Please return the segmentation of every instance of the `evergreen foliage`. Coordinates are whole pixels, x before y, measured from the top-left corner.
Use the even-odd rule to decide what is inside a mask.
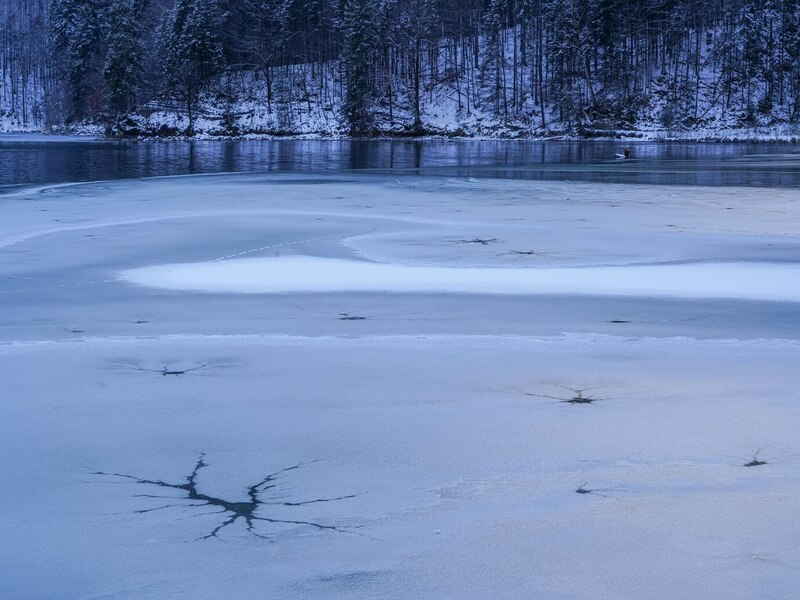
[[[225,68],[225,58],[222,41],[222,28],[225,21],[225,13],[217,0],[175,0],[172,9],[168,12],[161,31],[164,72],[169,86],[174,94],[183,98],[187,108],[189,124],[186,130],[187,136],[192,134],[199,89]]]
[[[346,93],[342,107],[342,111],[351,135],[364,135],[369,133],[371,128],[371,116],[369,110],[373,95],[371,71],[373,66],[373,52],[377,43],[376,34],[373,21],[375,17],[374,4],[371,0],[344,0],[339,26],[343,42],[341,57],[342,70],[346,84]]]
[[[125,114],[171,107],[189,117],[185,132],[190,134],[202,105],[225,103],[225,117],[233,123],[238,99],[261,97],[281,130],[291,131],[294,120],[318,110],[337,116],[346,132],[356,136],[382,132],[421,134],[431,131],[430,111],[438,105],[454,107],[451,122],[472,118],[505,130],[546,133],[550,129],[586,135],[601,131],[636,128],[645,122],[675,131],[715,126],[748,127],[800,122],[800,0],[48,0],[0,0],[0,109],[22,114],[21,120],[51,121],[114,120]]]
[[[95,65],[93,61],[99,48],[100,32],[100,23],[99,6],[97,0],[52,0],[50,18],[53,44],[66,76],[66,84],[70,100],[70,110],[66,116],[68,120],[76,120],[86,116],[89,111],[97,108],[91,101],[90,95],[91,89],[90,84]]]
[[[139,17],[144,7],[144,0],[111,0],[107,9],[106,20],[108,29],[107,36],[107,48],[103,73],[110,94],[109,105],[116,114],[124,113],[134,108],[136,95],[141,86],[144,73],[143,65],[144,55],[142,26]]]

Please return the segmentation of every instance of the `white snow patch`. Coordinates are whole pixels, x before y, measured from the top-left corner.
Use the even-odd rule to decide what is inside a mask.
[[[424,267],[305,256],[291,256],[274,258],[238,259],[217,262],[154,266],[125,271],[121,277],[134,283],[161,288],[215,292],[263,293],[368,291],[387,292],[435,292],[491,294],[573,294],[647,296],[673,296],[689,298],[727,298],[790,301],[800,301],[800,265],[788,263],[704,263],[576,268],[472,268]]]

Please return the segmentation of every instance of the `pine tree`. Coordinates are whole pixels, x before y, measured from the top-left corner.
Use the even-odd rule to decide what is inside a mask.
[[[780,34],[781,56],[779,67],[782,79],[784,73],[786,74],[788,91],[786,96],[793,97],[792,116],[795,121],[800,121],[800,0],[784,0],[782,8],[782,25]],[[783,95],[783,85],[779,94]]]
[[[342,111],[351,135],[363,135],[369,133],[372,127],[372,118],[369,110],[374,94],[371,78],[373,52],[376,45],[376,37],[374,28],[372,4],[372,0],[345,0],[342,8],[339,27],[343,42],[343,46],[340,59],[346,85],[346,91]]]
[[[544,0],[518,0],[517,17],[521,32],[521,67],[530,67],[530,94],[539,111],[539,127],[543,129],[547,126],[546,115],[544,70],[545,64],[544,31],[544,12],[543,8]]]
[[[183,98],[187,108],[189,123],[186,134],[192,136],[195,116],[195,109],[201,88],[215,76],[222,72],[225,66],[225,58],[221,34],[226,15],[222,9],[218,0],[175,0],[173,7],[167,14],[161,32],[165,74],[168,82],[175,94]]]
[[[491,0],[484,14],[483,20],[484,32],[486,40],[486,57],[485,68],[493,71],[493,90],[491,97],[495,114],[508,117],[508,110],[505,86],[505,48],[504,31],[506,23],[506,0]]]
[[[130,111],[133,107],[137,91],[142,83],[144,51],[142,42],[143,32],[139,18],[144,6],[144,0],[110,0],[106,15],[108,30],[106,59],[103,74],[110,93],[110,104],[113,111],[118,114]]]
[[[87,115],[87,95],[90,89],[89,82],[93,72],[93,59],[96,55],[100,38],[100,20],[98,0],[52,0],[50,11],[51,33],[55,49],[59,54],[58,59],[64,66],[71,104],[68,120],[78,120]]]
[[[548,0],[546,7],[551,25],[549,52],[555,64],[553,80],[554,96],[561,120],[570,127],[577,127],[578,131],[582,131],[587,117],[587,110],[596,106],[596,101],[592,69],[591,52],[595,46],[590,25],[597,22],[599,5],[591,0]]]
[[[272,111],[273,91],[271,67],[276,63],[290,36],[290,16],[295,0],[243,0],[242,8],[247,20],[242,37],[238,44],[243,53],[252,60],[265,77],[268,111]]]
[[[411,132],[421,135],[424,131],[421,115],[421,90],[424,83],[423,62],[425,48],[433,45],[435,38],[435,24],[437,16],[434,0],[401,0],[397,5],[398,15],[393,15],[388,27],[392,32],[387,37],[397,43],[410,58],[409,71],[413,100],[412,99],[414,119]]]

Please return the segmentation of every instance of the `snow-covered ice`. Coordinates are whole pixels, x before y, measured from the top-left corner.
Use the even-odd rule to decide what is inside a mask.
[[[488,294],[568,294],[750,299],[761,300],[800,301],[800,264],[705,263],[577,268],[462,268],[401,266],[340,259],[295,256],[283,258],[248,259],[150,267],[128,271],[123,278],[136,283],[171,289],[219,292],[265,293],[371,291],[376,292],[434,292]]]
[[[70,135],[46,134],[33,132],[21,133],[6,133],[0,132],[0,142],[30,143],[34,142],[39,143],[53,142],[62,143],[79,143],[94,142],[98,140],[98,136],[90,135]]]
[[[797,503],[800,499],[798,266],[800,206],[795,190],[637,186],[355,175],[307,176],[285,174],[187,177],[46,187],[5,195],[0,202],[0,501],[0,591],[14,599],[317,598],[788,598],[800,587]]]

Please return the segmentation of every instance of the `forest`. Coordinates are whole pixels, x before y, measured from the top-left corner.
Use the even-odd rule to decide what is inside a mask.
[[[506,137],[565,135],[584,137],[653,131],[678,133],[729,128],[796,127],[800,119],[800,0],[23,0],[0,0],[0,130],[69,130],[98,126],[110,134],[139,136],[272,134],[277,135],[480,135]]]

